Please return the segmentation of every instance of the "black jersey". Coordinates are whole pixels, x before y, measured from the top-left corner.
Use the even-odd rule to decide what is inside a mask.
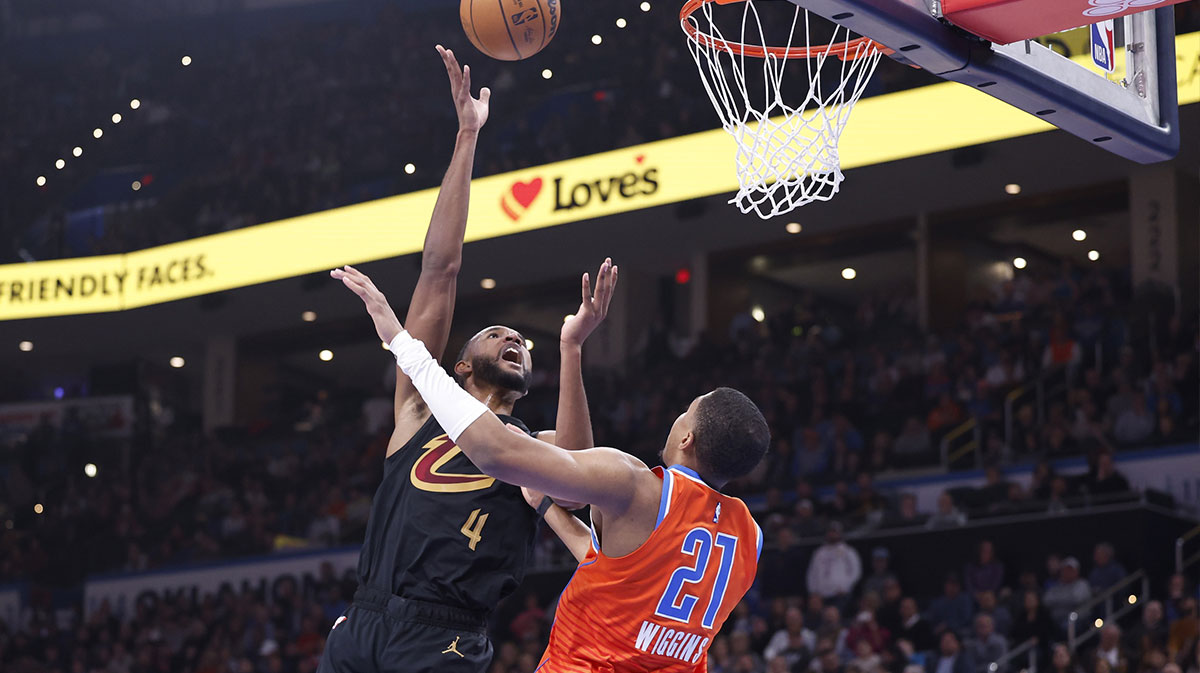
[[[500,482],[481,473],[431,416],[405,445],[385,460],[384,476],[373,501],[358,566],[359,584],[408,598],[488,613],[520,584],[533,549],[538,522],[537,513],[525,501],[519,487]],[[529,431],[519,419],[500,415],[501,420]]]

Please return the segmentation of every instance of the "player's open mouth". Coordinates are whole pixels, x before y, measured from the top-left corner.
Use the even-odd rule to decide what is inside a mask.
[[[513,346],[509,346],[502,352],[501,357],[502,360],[514,363],[519,365],[523,365],[520,350]]]

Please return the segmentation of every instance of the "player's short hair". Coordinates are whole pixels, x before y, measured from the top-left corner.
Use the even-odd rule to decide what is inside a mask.
[[[769,428],[761,411],[746,395],[732,388],[722,387],[701,398],[696,408],[693,431],[697,458],[707,477],[724,482],[740,477],[750,472],[762,460],[770,441]]]

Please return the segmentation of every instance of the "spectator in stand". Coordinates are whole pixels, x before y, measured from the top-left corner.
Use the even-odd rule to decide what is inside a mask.
[[[1059,582],[1046,590],[1043,600],[1055,624],[1064,629],[1068,618],[1073,611],[1091,598],[1092,592],[1087,580],[1080,577],[1080,563],[1073,557],[1068,557],[1061,562]]]
[[[815,516],[813,504],[810,499],[805,498],[798,501],[795,507],[795,515],[792,527],[799,538],[809,538],[821,536],[825,529],[825,525]]]
[[[800,448],[795,457],[795,472],[797,476],[805,477],[823,474],[826,470],[829,459],[828,454],[818,431],[810,427],[802,430],[799,444]]]
[[[1182,601],[1189,597],[1188,582],[1184,575],[1180,573],[1175,573],[1168,579],[1167,594],[1164,606],[1165,616],[1168,623],[1172,623],[1181,617],[1180,609]]]
[[[1058,643],[1053,646],[1050,669],[1051,673],[1083,673],[1076,661],[1073,655],[1066,645],[1062,643]]]
[[[1071,370],[1078,366],[1082,359],[1082,354],[1079,344],[1071,338],[1065,326],[1061,313],[1056,318],[1056,325],[1051,331],[1050,340],[1043,352],[1042,363],[1044,369],[1049,369],[1057,367],[1066,367]],[[1074,377],[1068,374],[1069,380]]]
[[[872,652],[880,654],[891,644],[891,634],[887,629],[880,626],[876,619],[874,602],[868,598],[863,598],[863,608],[858,614],[853,625],[847,630],[846,647],[857,654],[859,642],[868,642]]]
[[[1145,395],[1140,391],[1133,394],[1130,407],[1119,414],[1116,418],[1113,428],[1113,435],[1118,443],[1125,446],[1132,446],[1144,443],[1153,435],[1157,424],[1157,418],[1148,408]]]
[[[1168,635],[1168,651],[1171,656],[1176,656],[1181,652],[1187,651],[1190,646],[1194,654],[1195,641],[1200,638],[1200,621],[1197,617],[1197,598],[1187,597],[1179,601],[1178,618],[1170,624]],[[1181,666],[1189,666],[1192,662],[1182,661]]]
[[[994,630],[1000,635],[1007,638],[1012,628],[1012,617],[1008,608],[998,603],[995,592],[989,591],[980,591],[975,594],[977,606],[976,614],[986,614],[993,618]]]
[[[1009,484],[1005,478],[1003,473],[996,465],[991,465],[985,471],[985,485],[977,490],[977,500],[980,505],[989,510],[993,510],[1007,499]]]
[[[976,665],[971,655],[963,650],[956,633],[948,630],[942,633],[940,637],[938,651],[932,656],[926,658],[925,669],[927,673],[976,673]]]
[[[900,606],[903,596],[901,585],[898,580],[892,579],[884,583],[881,604],[877,614],[878,619],[881,625],[886,628],[893,634],[897,633],[901,625]]]
[[[783,527],[776,534],[778,551],[763,558],[759,568],[760,586],[765,597],[788,596],[796,596],[801,594],[804,588],[802,577],[796,569],[804,566],[806,551],[797,545],[795,535],[790,528]]]
[[[1115,558],[1114,548],[1108,542],[1101,542],[1095,546],[1093,559],[1095,564],[1088,576],[1088,581],[1093,590],[1098,593],[1105,591],[1117,584],[1128,575],[1126,569]]]
[[[919,612],[916,600],[910,597],[905,597],[900,601],[899,612],[901,621],[899,629],[895,633],[896,640],[905,640],[911,643],[916,651],[921,652],[932,650],[937,644],[932,626]]]
[[[971,656],[980,672],[987,671],[990,664],[998,661],[1008,653],[1008,645],[1005,639],[995,631],[994,621],[989,614],[977,614],[974,621],[974,630],[972,636],[966,640],[965,649]],[[1003,673],[1007,669],[1001,668],[999,672]]]
[[[964,418],[962,409],[953,399],[949,393],[944,393],[939,396],[938,405],[929,413],[927,424],[930,432],[935,434],[953,429],[962,422]]]
[[[983,540],[978,544],[976,559],[968,564],[963,572],[967,591],[973,595],[981,591],[998,592],[1004,585],[1005,572],[1003,563],[996,559],[993,542],[989,540]]]
[[[509,629],[512,634],[517,640],[522,641],[539,637],[546,623],[545,610],[541,608],[536,595],[532,593],[526,595],[524,601],[525,609],[514,618],[510,624]]]
[[[765,669],[765,662],[753,649],[751,634],[738,630],[733,632],[730,636],[730,654],[734,664],[733,671],[740,673],[762,673]]]
[[[1162,601],[1152,600],[1143,605],[1141,620],[1126,633],[1126,646],[1129,651],[1136,652],[1146,652],[1156,649],[1166,650],[1168,638],[1167,625],[1164,618]]]
[[[931,530],[943,528],[960,527],[967,523],[967,516],[957,509],[951,495],[947,490],[938,495],[937,510],[926,522],[926,528]]]
[[[1195,673],[1200,672],[1200,632],[1190,642],[1179,654],[1177,658],[1178,666],[1187,673]]]
[[[917,527],[926,524],[928,517],[917,510],[917,499],[915,495],[910,493],[903,493],[899,498],[897,511],[885,516],[885,527],[890,528]]]
[[[835,521],[830,523],[826,536],[826,542],[816,549],[810,562],[807,574],[807,587],[810,593],[819,594],[825,601],[840,605],[845,605],[862,575],[861,559],[858,552],[844,542],[842,538],[843,528],[840,522]]]
[[[816,648],[816,634],[805,626],[803,611],[797,606],[787,608],[785,620],[786,625],[784,629],[776,631],[764,650],[763,657],[768,662],[780,656],[787,661],[789,669],[794,666],[808,659]]]
[[[1094,671],[1097,663],[1101,660],[1107,663],[1112,673],[1134,673],[1129,668],[1129,659],[1121,647],[1121,632],[1119,627],[1112,623],[1104,625],[1100,632],[1099,641],[1095,649],[1091,652],[1090,657],[1092,665],[1088,667]]]
[[[971,626],[974,611],[973,602],[969,595],[963,592],[960,580],[957,575],[951,574],[945,580],[943,586],[943,594],[932,601],[927,612],[928,617],[933,626],[935,633],[940,633],[946,630],[957,632],[963,631]]]
[[[912,417],[907,420],[901,433],[896,439],[892,449],[896,459],[896,464],[900,466],[914,465],[921,459],[932,454],[932,441],[929,429],[916,417]]]
[[[1010,635],[1014,647],[1018,647],[1031,638],[1036,638],[1039,655],[1045,662],[1050,653],[1051,645],[1058,632],[1048,612],[1041,603],[1039,592],[1033,588],[1023,591],[1021,609],[1016,615]]]
[[[1102,452],[1097,457],[1095,470],[1089,474],[1086,481],[1088,492],[1094,495],[1110,495],[1130,492],[1130,486],[1128,481],[1115,467],[1112,455],[1108,452]]]
[[[818,644],[818,649],[817,654],[810,666],[811,673],[846,673],[841,662],[841,658],[836,648],[828,640]]]
[[[857,670],[866,673],[881,673],[882,667],[882,658],[879,653],[873,650],[870,644],[867,640],[861,640],[856,643],[854,650],[855,657],[847,663],[847,672]]]
[[[862,592],[864,596],[871,593],[883,596],[887,583],[896,581],[896,576],[889,568],[889,559],[890,555],[888,549],[884,547],[875,547],[872,552],[872,573],[863,581]]]

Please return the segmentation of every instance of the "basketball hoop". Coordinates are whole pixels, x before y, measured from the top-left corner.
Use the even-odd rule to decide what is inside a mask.
[[[882,55],[893,52],[867,37],[854,37],[846,28],[833,23],[833,35],[828,44],[813,44],[810,13],[796,6],[786,46],[769,46],[754,0],[686,0],[679,17],[704,86],[726,130],[737,143],[736,163],[740,190],[731,201],[744,213],[754,212],[766,220],[814,201],[832,199],[843,181],[837,145],[854,106],[862,95]],[[788,60],[805,60],[809,87],[805,98],[792,106],[783,100],[784,72]],[[738,42],[727,38],[713,21],[713,4],[744,3]],[[762,95],[751,96],[747,83],[747,58],[762,60]],[[796,34],[803,11],[803,33]]]

